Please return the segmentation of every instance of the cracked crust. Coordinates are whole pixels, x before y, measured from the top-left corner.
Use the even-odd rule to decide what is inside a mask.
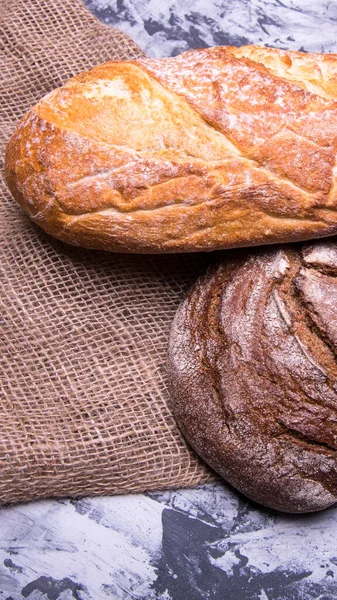
[[[175,58],[115,62],[109,62],[77,76],[41,100],[21,121],[8,145],[6,156],[6,177],[13,196],[34,221],[49,233],[71,244],[122,252],[185,252],[293,241],[332,235],[337,232],[336,152],[337,148],[337,55],[305,54],[251,46],[241,48],[221,47],[189,51]]]
[[[180,428],[191,445],[204,460],[230,483],[253,500],[272,508],[288,512],[307,512],[321,510],[337,502],[337,262],[336,241],[298,247],[282,246],[268,250],[253,251],[249,254],[238,251],[232,253],[227,261],[212,269],[194,285],[176,314],[171,332],[169,358],[169,376],[173,410]]]

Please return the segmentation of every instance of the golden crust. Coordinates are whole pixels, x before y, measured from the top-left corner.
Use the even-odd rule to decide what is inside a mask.
[[[9,142],[6,155],[6,177],[13,195],[31,218],[50,234],[71,244],[120,252],[149,252],[156,253],[206,250],[308,239],[337,233],[336,145],[337,137],[337,56],[291,52],[253,46],[239,48],[221,47],[189,51],[175,58],[106,63],[75,77],[62,87],[50,93],[23,118]]]

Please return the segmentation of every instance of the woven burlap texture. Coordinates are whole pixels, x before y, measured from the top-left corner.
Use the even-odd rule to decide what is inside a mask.
[[[73,248],[51,238],[32,224],[12,199],[2,178],[1,183],[1,362],[0,445],[0,501],[4,503],[42,498],[135,492],[193,485],[212,479],[211,473],[186,446],[170,413],[165,376],[165,367],[169,327],[175,311],[187,288],[197,275],[206,259],[200,256],[158,257],[117,255]],[[100,23],[76,0],[7,0],[1,3],[2,48],[0,61],[1,83],[1,155],[3,159],[5,144],[21,116],[45,94],[75,74],[110,59],[135,58],[143,54],[126,35]]]

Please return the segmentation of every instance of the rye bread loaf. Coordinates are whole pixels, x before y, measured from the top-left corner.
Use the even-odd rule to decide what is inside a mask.
[[[308,512],[323,509],[337,502],[337,241],[299,247],[285,246],[249,252],[233,251],[230,258],[210,271],[195,284],[178,310],[171,331],[169,358],[169,375],[173,409],[179,426],[191,445],[203,459],[231,484],[252,499],[266,506],[289,512]]]
[[[103,64],[77,76],[42,99],[21,121],[9,143],[6,158],[6,178],[12,194],[34,221],[52,235],[71,244],[120,252],[140,252],[157,253],[196,251],[294,241],[331,235],[337,232],[337,176],[336,169],[337,131],[337,55],[309,54],[248,46],[243,48],[219,47],[189,51],[174,58],[115,61]]]

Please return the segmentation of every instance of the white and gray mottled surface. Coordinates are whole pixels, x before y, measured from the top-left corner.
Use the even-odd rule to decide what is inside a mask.
[[[18,600],[22,598],[57,600],[145,599],[152,600],[335,600],[337,596],[337,522],[335,509],[312,515],[300,516],[286,516],[261,509],[218,482],[192,490],[109,498],[86,499],[75,501],[48,501],[1,509],[0,514],[0,600]]]
[[[114,600],[337,600],[337,508],[306,516],[287,516],[268,511],[249,502],[224,484],[216,483],[191,490],[166,492],[123,497],[49,501],[2,508],[0,512],[0,600]],[[337,1],[293,0],[168,0],[85,0],[86,5],[101,19],[126,31],[151,56],[173,55],[192,47],[226,44],[258,43],[286,48],[337,53]]]
[[[337,52],[337,2],[328,0],[168,0],[84,0],[85,5],[104,22],[117,27],[129,34],[142,48],[151,57],[175,55],[191,48],[230,44],[236,46],[253,43],[289,49],[324,52]]]

